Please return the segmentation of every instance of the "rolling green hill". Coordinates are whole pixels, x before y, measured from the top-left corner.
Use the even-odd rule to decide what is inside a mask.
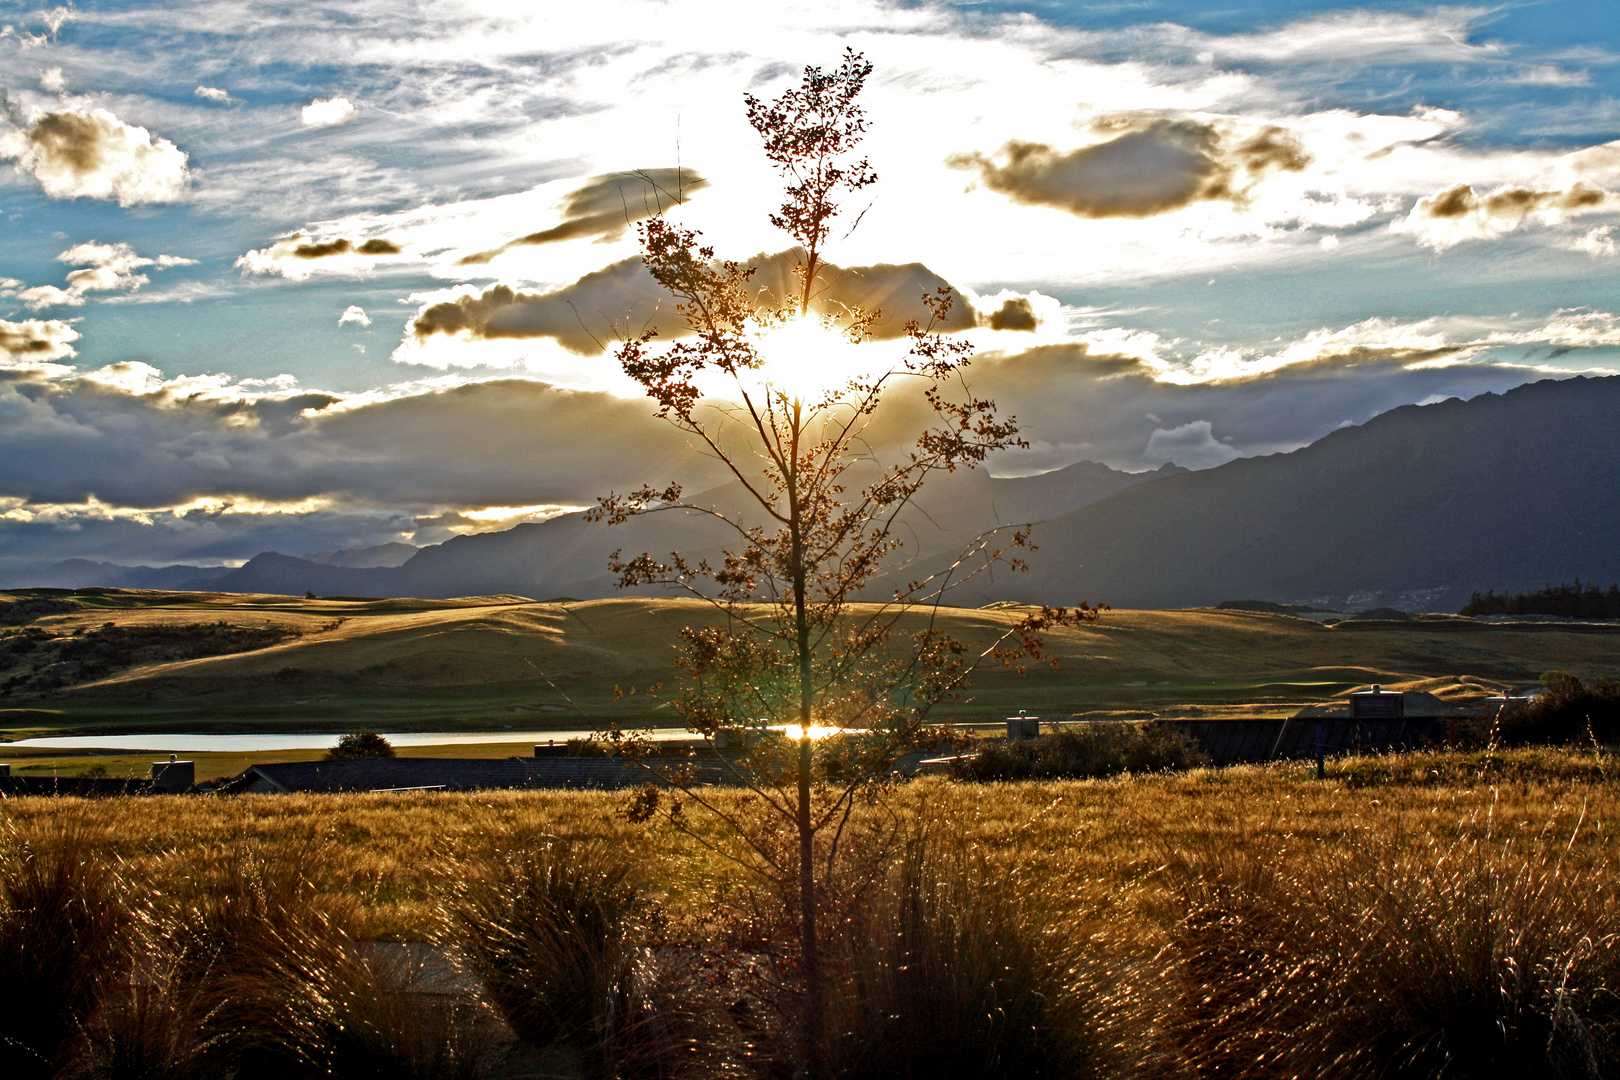
[[[87,589],[0,594],[0,682],[25,677],[0,699],[0,731],[87,729],[338,730],[363,725],[396,729],[574,729],[609,719],[670,724],[676,720],[649,685],[673,686],[672,646],[679,628],[713,618],[700,601],[638,598],[552,604],[507,595],[439,600],[294,599],[278,596]],[[1542,671],[1557,667],[1583,676],[1620,675],[1620,627],[1491,625],[1450,617],[1394,622],[1360,621],[1330,626],[1284,614],[1198,609],[1108,612],[1099,624],[1051,634],[1059,668],[985,669],[966,699],[942,711],[941,718],[993,719],[1018,709],[1058,717],[1094,712],[1276,712],[1372,683],[1421,686],[1454,696],[1481,695],[1504,684],[1530,685]],[[78,640],[114,630],[149,645],[127,654],[124,668],[74,672],[75,661],[58,659]],[[1018,610],[946,609],[940,620],[964,641],[986,643],[1018,617]],[[188,634],[205,635],[218,655],[186,655]],[[25,635],[37,642],[20,656],[12,651]]]

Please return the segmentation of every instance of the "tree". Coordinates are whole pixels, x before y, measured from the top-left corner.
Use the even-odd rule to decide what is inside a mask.
[[[675,769],[662,772],[687,798],[728,821],[743,841],[746,863],[778,885],[797,916],[806,998],[803,1038],[807,1073],[820,1075],[827,991],[818,927],[819,889],[831,876],[858,792],[887,770],[897,755],[927,738],[932,707],[958,694],[978,662],[1040,659],[1045,628],[1095,616],[1095,610],[1039,608],[973,647],[943,631],[936,617],[949,589],[996,563],[1022,568],[1013,552],[1029,546],[1028,525],[983,535],[950,566],[912,581],[894,581],[902,517],[931,474],[982,465],[992,452],[1021,444],[1015,420],[998,416],[993,402],[973,397],[964,378],[972,346],[940,333],[955,300],[948,288],[921,297],[920,317],[905,324],[905,354],[832,386],[805,391],[772,356],[776,341],[817,337],[828,350],[867,344],[881,312],[831,304],[825,250],[846,199],[877,182],[867,159],[852,160],[868,126],[858,98],[873,67],[851,50],[831,72],[807,66],[801,84],[768,103],[746,95],[747,116],[784,183],[783,202],[769,220],[795,241],[792,294],[774,295],[754,282],[757,268],[719,259],[696,232],[657,216],[638,226],[645,266],[675,302],[685,334],[660,344],[656,328],[617,347],[616,359],[656,403],[658,416],[685,433],[729,473],[735,506],[701,505],[673,484],[602,497],[589,516],[613,525],[650,513],[698,513],[716,518],[734,540],[717,564],[685,555],[612,557],[620,587],[661,585],[705,599],[722,615],[719,625],[683,628],[677,663],[687,674],[673,704],[690,729],[712,740],[764,718],[793,721],[786,760],[767,744],[727,766],[794,839],[787,851],[770,843],[754,824],[714,802]],[[879,462],[867,436],[884,400],[904,394],[926,403],[931,416],[908,449]],[[679,815],[681,806],[650,786],[638,799],[636,816]],[[614,731],[625,752],[659,769],[647,746]],[[818,735],[832,730],[859,734],[818,743]]]
[[[360,729],[342,736],[336,745],[327,752],[324,760],[352,760],[366,758],[390,758],[395,756],[395,752],[390,742],[382,735],[369,729]]]

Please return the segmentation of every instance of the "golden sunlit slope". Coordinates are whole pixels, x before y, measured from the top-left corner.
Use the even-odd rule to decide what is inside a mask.
[[[540,604],[513,595],[437,600],[296,599],[254,595],[86,590],[57,594],[24,628],[58,643],[111,626],[128,634],[150,627],[263,629],[284,635],[276,645],[199,658],[151,660],[44,692],[11,693],[0,727],[147,725],[219,726],[572,727],[610,717],[674,722],[648,685],[676,681],[673,646],[681,627],[714,620],[713,611],[699,601],[637,598]],[[1108,612],[1099,624],[1049,634],[1059,668],[1032,667],[1026,674],[986,667],[968,698],[940,715],[983,719],[1021,708],[1054,716],[1113,710],[1165,712],[1179,706],[1276,711],[1376,682],[1465,695],[1532,682],[1540,672],[1557,667],[1581,675],[1620,674],[1620,628],[1492,626],[1459,619],[1329,626],[1285,615],[1198,609]],[[986,644],[1021,616],[1018,609],[947,609],[938,616],[944,627],[964,640]],[[924,625],[920,613],[904,623],[906,630]]]

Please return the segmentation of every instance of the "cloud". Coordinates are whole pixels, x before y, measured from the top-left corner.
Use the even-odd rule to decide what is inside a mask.
[[[1565,160],[1571,169],[1578,173],[1603,175],[1620,174],[1620,139],[1570,153]]]
[[[1150,462],[1171,463],[1190,469],[1201,469],[1213,467],[1234,459],[1240,455],[1234,448],[1215,439],[1211,422],[1207,420],[1197,420],[1169,429],[1155,428],[1149,438],[1143,456]]]
[[[36,310],[50,306],[81,306],[87,293],[99,291],[135,291],[151,280],[138,270],[154,266],[161,268],[195,264],[196,260],[170,255],[147,258],[140,256],[126,243],[103,244],[94,240],[76,245],[58,256],[58,261],[84,267],[66,274],[67,289],[46,285],[19,290],[15,295],[31,309]]]
[[[350,305],[341,314],[338,322],[340,326],[350,323],[354,323],[367,328],[372,324],[372,320],[362,307],[355,305]]]
[[[1197,34],[1175,26],[1169,30],[1195,47],[1208,50],[1217,59],[1295,65],[1313,65],[1323,63],[1479,63],[1502,59],[1505,47],[1497,43],[1472,44],[1469,40],[1475,25],[1487,18],[1495,9],[1480,7],[1448,6],[1417,14],[1363,10],[1335,12],[1293,21],[1279,28],[1256,33],[1221,36]]]
[[[958,154],[947,160],[952,167],[976,170],[981,184],[1020,203],[1055,207],[1085,218],[1148,217],[1176,210],[1201,200],[1241,201],[1259,180],[1276,171],[1302,171],[1311,160],[1297,136],[1275,125],[1265,127],[1227,148],[1221,134],[1210,124],[1187,120],[1157,119],[1142,123],[1128,119],[1102,122],[1105,129],[1125,125],[1134,128],[1106,141],[1063,153],[1045,143],[1010,140],[1000,149],[998,162],[978,153]]]
[[[524,293],[502,283],[423,306],[410,324],[408,346],[395,359],[429,363],[422,352],[409,348],[440,335],[467,342],[511,338],[549,338],[577,356],[599,355],[613,344],[655,326],[666,340],[688,333],[669,294],[654,281],[639,258],[628,258],[585,276],[563,288],[542,294]],[[928,318],[920,298],[950,284],[919,263],[847,267],[824,264],[820,280],[824,286],[813,309],[834,316],[854,308],[882,312],[871,333],[877,341],[902,337],[907,320]],[[780,306],[794,292],[796,253],[785,251],[749,260],[757,269],[752,281],[763,307]],[[944,330],[958,330],[973,326],[978,321],[970,305],[959,296]],[[470,352],[463,363],[473,365],[485,362]]]
[[[992,466],[999,472],[1019,474],[1065,466],[1086,457],[1132,471],[1174,460],[1190,466],[1189,448],[1206,442],[1191,425],[1207,420],[1212,440],[1243,456],[1293,450],[1335,429],[1347,419],[1359,424],[1380,412],[1438,395],[1465,398],[1579,370],[1578,366],[1549,367],[1539,361],[1575,350],[1620,348],[1620,315],[1582,308],[1539,318],[1436,318],[1413,323],[1371,319],[1345,327],[1320,329],[1266,351],[1208,350],[1191,359],[1176,359],[1169,344],[1150,335],[1088,334],[1089,339],[978,354],[965,374],[973,394],[996,401],[1004,415],[1015,416],[1031,448],[998,454]],[[924,419],[916,406],[886,405],[880,421],[891,443]],[[1227,451],[1204,446],[1211,460]],[[1091,444],[1084,453],[1070,448],[1083,442]]]
[[[1517,229],[1534,218],[1549,226],[1582,214],[1620,209],[1620,195],[1579,180],[1566,189],[1540,190],[1514,186],[1503,187],[1487,195],[1478,195],[1470,184],[1458,184],[1418,201],[1405,219],[1398,219],[1390,225],[1394,231],[1414,234],[1420,243],[1441,251],[1468,240],[1494,238]]]
[[[1062,305],[1058,300],[1035,291],[1020,293],[1009,290],[1003,290],[997,294],[974,298],[973,305],[977,313],[978,325],[992,330],[1034,333],[1046,329],[1062,330],[1063,326]]]
[[[49,362],[74,356],[76,352],[70,344],[81,336],[68,322],[57,320],[31,320],[19,322],[0,320],[0,360],[28,365]]]
[[[0,159],[13,160],[19,170],[32,173],[48,196],[55,199],[87,198],[116,201],[123,206],[177,201],[183,197],[189,183],[188,156],[168,140],[153,136],[147,129],[127,124],[103,108],[87,112],[65,111],[45,113],[24,126],[0,135]]]
[[[167,377],[147,364],[125,363],[93,371],[0,371],[0,518],[31,527],[34,550],[52,550],[43,538],[66,529],[116,517],[123,558],[144,558],[140,536],[156,537],[181,519],[204,521],[221,511],[262,516],[235,544],[222,534],[187,551],[163,547],[173,555],[246,558],[270,546],[263,534],[278,514],[285,532],[302,516],[315,515],[314,524],[339,517],[388,519],[395,529],[453,512],[468,520],[455,531],[481,531],[548,507],[588,505],[599,494],[649,480],[681,479],[703,487],[719,478],[646,403],[597,392],[568,391],[523,378],[402,390],[397,396],[342,396],[296,389],[284,379],[247,384],[215,376]]]
[[[234,105],[241,104],[241,99],[235,98],[226,91],[220,88],[198,85],[194,92],[195,96],[223,105]]]
[[[1574,244],[1575,249],[1583,251],[1594,257],[1614,257],[1617,252],[1615,233],[1616,226],[1605,226],[1591,230],[1577,239]]]
[[[350,122],[358,116],[358,109],[346,97],[336,97],[328,99],[317,99],[301,109],[300,116],[302,124],[307,127],[324,127],[340,125]]]
[[[1005,330],[1033,332],[1039,324],[1030,300],[1026,296],[1006,299],[999,308],[983,317],[983,324],[994,330]]]
[[[521,237],[494,249],[469,255],[460,259],[458,265],[481,265],[516,247],[546,244],[584,237],[612,240],[622,236],[632,223],[661,214],[672,206],[681,204],[695,192],[709,186],[709,182],[691,169],[653,168],[593,177],[567,197],[561,207],[562,219],[559,224]]]
[[[319,262],[324,270],[351,273],[365,272],[381,258],[403,255],[404,248],[400,243],[385,237],[372,237],[362,240],[339,236],[321,240],[310,239],[300,232],[278,240],[268,248],[250,250],[237,259],[235,265],[246,273],[277,275],[294,280],[302,280],[311,277],[313,265]]]

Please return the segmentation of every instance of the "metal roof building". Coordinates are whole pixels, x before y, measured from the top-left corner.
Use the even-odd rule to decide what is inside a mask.
[[[615,790],[638,787],[658,779],[651,770],[621,758],[549,757],[507,759],[402,757],[255,764],[217,789],[222,793],[304,793],[562,789]],[[730,777],[719,761],[694,760],[698,783],[725,783]]]

